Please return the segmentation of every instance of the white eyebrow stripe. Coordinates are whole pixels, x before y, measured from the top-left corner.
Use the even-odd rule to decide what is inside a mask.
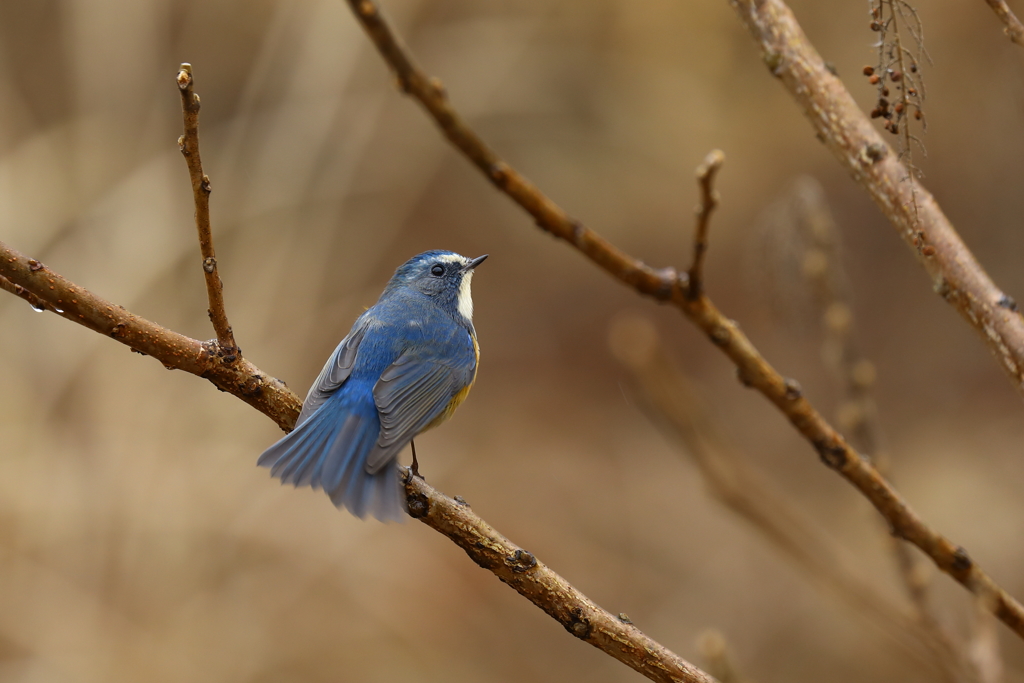
[[[461,265],[468,263],[468,259],[462,256],[452,253],[454,254],[445,254],[438,257],[438,260],[442,262],[453,263],[458,263]]]

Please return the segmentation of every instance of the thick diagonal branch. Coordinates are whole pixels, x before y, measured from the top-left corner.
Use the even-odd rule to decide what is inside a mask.
[[[656,682],[714,683],[714,679],[641,632],[629,622],[612,616],[527,552],[520,549],[478,517],[468,507],[441,494],[417,477],[407,477],[407,495],[411,514],[455,542],[478,564],[484,567],[565,626],[570,633],[604,651]],[[29,259],[0,241],[0,287],[29,301],[35,308],[44,308],[114,339],[143,354],[152,356],[169,368],[183,370],[208,379],[219,388],[238,397],[272,418],[282,429],[291,430],[301,408],[301,399],[283,384],[241,358],[226,363],[216,342],[201,342],[159,326],[97,296],[57,274],[37,260]]]
[[[227,361],[227,353],[216,341],[202,342],[167,329],[133,314],[122,307],[105,300],[66,279],[37,260],[28,258],[0,241],[0,278],[11,283],[13,292],[26,299],[36,308],[44,308],[126,345],[140,353],[154,357],[170,369],[179,369],[207,379],[220,389],[236,396],[268,416],[284,429],[291,429],[301,407],[301,400],[279,380],[268,375],[252,364],[239,358]]]
[[[210,214],[210,202],[211,184],[208,176],[203,172],[199,148],[198,124],[201,105],[199,96],[194,92],[191,64],[182,63],[176,79],[181,94],[184,125],[184,133],[179,139],[179,148],[187,163],[194,197],[195,209],[195,221],[203,260],[202,265],[207,289],[209,304],[208,312],[220,346],[225,353],[224,361],[230,363],[241,356],[228,321],[223,296],[223,284],[220,278],[213,241]]]
[[[1024,321],[1014,300],[997,287],[973,256],[931,194],[914,177],[858,107],[840,79],[833,74],[806,37],[790,9],[780,0],[729,0],[762,49],[763,59],[773,76],[779,79],[803,110],[817,134],[859,185],[869,194],[930,275],[934,290],[955,308],[982,337],[1020,392],[1024,392]]]
[[[445,535],[465,551],[474,562],[493,573],[501,580],[539,607],[556,620],[572,635],[594,646],[654,681],[698,683],[712,683],[715,679],[645,635],[623,615],[616,616],[600,607],[530,553],[514,544],[474,513],[467,504],[450,499],[426,484],[422,478],[409,476],[406,468],[406,490],[410,515]]]
[[[712,496],[746,522],[782,554],[788,557],[820,586],[842,600],[924,665],[933,667],[952,683],[963,680],[961,663],[946,641],[930,627],[892,604],[891,599],[849,570],[834,551],[828,539],[820,533],[803,511],[794,505],[751,465],[751,458],[730,444],[709,414],[693,381],[677,366],[652,322],[645,318],[621,316],[612,326],[610,338],[613,353],[629,372],[639,405],[655,424],[696,462]],[[914,551],[906,543],[895,541],[909,553]]]
[[[413,61],[382,16],[376,4],[368,0],[347,0],[355,15],[389,66],[393,69],[403,90],[421,103],[447,138],[500,189],[530,214],[541,229],[566,241],[612,276],[641,293],[672,304],[709,336],[711,342],[735,363],[741,380],[766,396],[817,451],[823,462],[853,484],[887,520],[894,534],[916,544],[944,571],[971,591],[986,597],[995,614],[1018,635],[1024,639],[1024,608],[975,564],[966,551],[927,525],[877,471],[848,445],[841,435],[811,406],[796,383],[781,376],[762,356],[734,322],[725,316],[706,296],[690,297],[687,277],[668,267],[659,271],[630,256],[569,215],[489,148],[452,107],[440,82],[425,75]],[[944,294],[970,316],[998,341],[997,351],[1019,384],[1024,367],[1024,336],[1016,333],[1024,324],[1014,311],[1012,320],[994,297],[997,291],[955,234],[929,194],[920,187],[917,198],[923,212],[938,222],[927,242],[945,254],[940,264],[946,271],[931,264],[944,286]],[[897,181],[906,177],[906,170],[880,140],[877,146],[857,148],[865,157],[863,173],[877,174],[880,162]],[[905,183],[888,188],[889,174],[873,188],[896,194],[904,203],[893,209],[903,222],[912,218],[911,195]],[[865,140],[878,139],[870,125],[857,133]],[[778,8],[779,0],[760,0],[760,6]],[[890,201],[888,193],[880,201]]]

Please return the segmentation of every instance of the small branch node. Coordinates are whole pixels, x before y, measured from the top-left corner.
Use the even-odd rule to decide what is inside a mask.
[[[785,381],[785,386],[784,395],[787,400],[792,401],[798,400],[803,396],[801,387],[798,381],[788,377]]]
[[[654,296],[657,300],[663,302],[671,300],[676,286],[681,285],[681,278],[687,274],[679,274],[674,267],[669,266],[655,271],[660,282],[659,288],[655,291]]]
[[[827,440],[817,441],[813,444],[818,453],[820,458],[825,465],[834,470],[842,470],[846,465],[849,459],[847,449],[842,445],[826,439]]]
[[[500,161],[490,165],[488,169],[488,174],[492,181],[500,188],[504,188],[507,184],[508,180],[509,168],[505,162]]]
[[[872,142],[865,146],[864,151],[864,155],[869,163],[876,163],[884,159],[887,154],[888,150],[887,146],[882,143]]]
[[[538,563],[534,555],[526,550],[521,549],[517,549],[510,558],[507,558],[506,563],[513,572],[518,574],[526,572],[536,567]]]
[[[997,305],[1002,308],[1004,308],[1013,312],[1018,312],[1018,306],[1015,300],[1011,297],[1005,294],[1004,294],[997,300]]]
[[[713,328],[709,336],[713,343],[717,346],[724,346],[730,342],[732,337],[731,333],[727,327],[723,325],[719,325]]]
[[[368,19],[373,17],[377,14],[377,10],[373,2],[369,0],[364,0],[358,3],[357,10],[361,17]]]
[[[428,82],[428,84],[434,96],[443,99],[447,99],[447,92],[445,87],[440,79],[436,77],[431,77]]]
[[[965,548],[961,546],[957,546],[954,552],[951,564],[951,568],[954,572],[963,573],[969,572],[973,566],[973,562]]]

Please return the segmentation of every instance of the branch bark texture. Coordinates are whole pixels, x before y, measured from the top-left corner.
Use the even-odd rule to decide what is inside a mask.
[[[466,504],[447,497],[406,471],[406,490],[410,514],[455,542],[479,565],[488,570],[562,624],[574,636],[597,647],[656,682],[714,683],[714,679],[641,632],[626,619],[616,617],[604,610],[529,553],[515,545],[472,512]],[[29,302],[114,339],[143,354],[154,357],[170,369],[183,370],[207,379],[220,389],[238,397],[270,417],[284,430],[292,430],[303,401],[279,380],[268,376],[245,359],[224,362],[217,341],[201,342],[159,326],[97,296],[57,274],[37,260],[30,259],[0,241],[0,285]]]
[[[147,321],[71,282],[39,262],[0,242],[0,287],[27,300],[34,308],[48,310],[117,340],[144,355],[153,356],[170,369],[180,369],[208,379],[220,389],[237,396],[273,419],[284,431],[292,430],[303,401],[280,381],[267,375],[237,354],[225,315],[220,326],[213,310],[223,311],[223,300],[213,296],[220,291],[220,279],[204,267],[210,288],[211,316],[219,334],[226,329],[232,346],[226,349],[218,340],[200,342]],[[406,471],[409,514],[450,538],[475,561],[557,620],[574,636],[591,644],[656,682],[715,683],[715,679],[642,633],[626,617],[616,617],[594,603],[563,578],[489,526],[463,503],[447,497]],[[197,224],[204,255],[212,254],[208,210],[209,183],[198,164],[197,129],[198,99],[191,90],[191,70],[184,65],[177,78],[182,91],[186,133],[179,141],[189,165],[197,207]]]
[[[791,10],[780,0],[729,0],[761,48],[763,58],[772,75],[779,79],[803,110],[817,134],[859,185],[866,190],[930,275],[934,290],[956,309],[983,338],[1017,388],[1024,394],[1024,321],[1014,300],[997,287],[973,256],[931,194],[913,176],[859,108],[839,78],[832,74],[803,32]]]
[[[839,598],[925,666],[932,667],[950,683],[961,683],[972,680],[964,676],[963,667],[951,644],[927,622],[907,614],[893,604],[891,599],[851,572],[835,552],[828,538],[822,534],[802,510],[794,505],[752,466],[751,458],[731,445],[709,414],[693,381],[676,364],[652,322],[645,317],[619,317],[612,326],[610,337],[612,352],[630,373],[638,403],[651,420],[697,464],[711,495],[745,521],[784,555],[788,557],[820,586]],[[894,541],[909,554],[914,551],[906,543]]]
[[[395,75],[403,92],[415,98],[435,121],[445,136],[499,188],[532,216],[541,229],[568,242],[606,272],[640,293],[674,305],[736,365],[741,381],[769,399],[816,450],[822,461],[858,489],[886,519],[894,534],[918,546],[944,571],[971,591],[986,598],[997,617],[1024,639],[1024,608],[976,565],[966,551],[927,525],[868,461],[861,457],[804,397],[797,383],[780,375],[763,357],[741,330],[704,295],[692,296],[687,276],[670,267],[657,270],[630,256],[568,214],[490,149],[453,108],[439,79],[428,77],[415,63],[371,0],[347,0],[355,15]],[[809,44],[789,10],[778,0],[758,0],[754,3],[731,0],[752,29],[762,30],[772,49],[765,58],[773,72],[792,87],[822,135],[898,227],[924,261],[940,292],[982,332],[1020,388],[1024,367],[1024,321],[985,275],[927,192],[918,186],[916,199],[920,218],[915,217],[913,179],[857,108],[839,80],[832,76]]]
[[[561,624],[569,633],[603,651],[652,680],[665,682],[712,683],[715,679],[648,637],[623,615],[616,616],[600,607],[530,553],[514,544],[475,514],[465,502],[448,498],[425,483],[420,477],[411,477],[404,467],[406,476],[406,491],[410,515],[445,535],[466,552],[471,559],[539,607]]]
[[[291,430],[303,402],[280,381],[268,375],[252,364],[239,358],[228,361],[225,352],[216,340],[203,342],[180,334],[133,314],[122,307],[107,301],[70,281],[41,263],[0,242],[0,277],[24,292],[16,292],[37,308],[45,308],[67,319],[110,337],[140,353],[154,357],[170,369],[182,370],[207,379],[220,389],[238,397],[275,421],[282,429]]]

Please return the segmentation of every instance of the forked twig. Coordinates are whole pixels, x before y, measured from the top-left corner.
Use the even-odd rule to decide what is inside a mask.
[[[409,514],[455,541],[480,566],[486,568],[562,624],[570,633],[602,650],[656,682],[712,683],[716,680],[644,634],[629,622],[612,616],[531,555],[514,544],[473,513],[468,506],[443,495],[420,478],[405,476]],[[26,257],[0,242],[0,281],[9,281],[65,318],[121,342],[144,355],[152,356],[171,369],[180,369],[210,380],[219,388],[244,400],[271,418],[286,431],[293,427],[303,401],[281,382],[267,375],[243,358],[229,364],[216,355],[213,342],[200,342],[141,318],[71,282],[37,261]]]
[[[207,379],[220,389],[236,396],[268,416],[283,429],[291,430],[303,402],[279,380],[272,377],[247,361],[240,359],[230,362],[223,358],[215,342],[202,342],[170,330],[133,314],[122,307],[107,301],[65,278],[40,262],[27,257],[0,241],[0,279],[12,283],[15,294],[24,297],[37,309],[44,308],[128,346],[135,351],[156,358],[167,368],[182,370]]]
[[[406,494],[410,514],[454,541],[480,566],[486,568],[562,624],[574,636],[597,647],[651,679],[667,683],[715,683],[715,679],[645,635],[628,620],[605,611],[529,553],[516,546],[472,512],[466,504],[448,498],[406,470]],[[240,357],[228,358],[220,341],[201,342],[159,326],[97,296],[57,274],[38,261],[26,257],[0,242],[0,287],[26,299],[37,309],[44,308],[117,340],[142,354],[154,356],[170,369],[180,369],[205,378],[268,415],[286,431],[293,427],[303,401],[288,388]],[[208,207],[208,180],[201,174],[194,134],[199,101],[192,92],[190,70],[185,64],[179,76],[185,112],[186,135],[181,138],[197,198],[197,221],[205,254],[213,255],[209,234],[208,212],[202,220],[200,207]],[[215,266],[211,273],[217,287],[211,290],[211,319],[223,321],[218,330],[230,333],[225,317],[213,316],[214,308],[223,313],[223,299],[213,297],[220,289]]]
[[[223,296],[223,284],[219,275],[211,228],[209,201],[211,190],[210,178],[203,172],[199,148],[198,125],[201,105],[199,96],[195,93],[191,65],[187,63],[182,63],[176,79],[181,94],[184,125],[184,133],[178,140],[179,148],[187,163],[195,202],[195,221],[203,260],[202,264],[209,301],[209,314],[224,361],[230,363],[241,357],[228,321]]]
[[[454,110],[439,80],[428,78],[414,63],[371,0],[347,0],[355,15],[389,66],[394,70],[402,90],[420,102],[446,135],[494,184],[533,216],[540,228],[568,242],[610,274],[640,293],[672,304],[709,336],[712,342],[735,363],[741,380],[766,396],[813,446],[825,464],[855,486],[887,520],[894,534],[919,546],[941,569],[976,594],[990,596],[996,615],[1024,639],[1024,608],[975,564],[966,551],[927,525],[870,463],[858,455],[806,399],[796,382],[783,378],[762,356],[734,322],[721,313],[706,296],[689,297],[688,284],[672,267],[658,271],[630,256],[569,215],[491,150]],[[993,320],[991,306],[985,309],[952,284],[994,287],[946,222],[929,242],[951,251],[962,261],[942,264],[957,271],[949,271],[948,297],[972,312],[983,311],[985,321]],[[807,50],[806,41],[787,8],[778,0],[759,0],[755,4],[734,2],[745,18],[773,27],[780,14],[788,15],[783,28]],[[1002,316],[989,336],[1007,345],[1018,339],[1015,349],[1001,348],[1002,357],[1021,360],[1010,372],[1020,381],[1024,368],[1024,333],[1012,337],[1017,330],[1024,332],[1024,321],[1017,315],[1014,321]],[[857,150],[867,159],[862,165],[872,168],[885,157],[887,148],[880,140],[876,160],[863,149]],[[905,173],[903,166],[890,155],[886,168],[895,175],[895,186]],[[865,130],[857,133],[879,139],[846,93],[854,114],[864,121]],[[774,70],[785,69],[787,65],[779,47],[769,61]],[[922,213],[941,215],[931,196],[923,197]],[[908,218],[906,205],[897,211],[905,223]],[[889,189],[903,197],[906,193],[897,186]],[[995,295],[982,300],[995,302]],[[824,71],[824,63],[815,55]]]

